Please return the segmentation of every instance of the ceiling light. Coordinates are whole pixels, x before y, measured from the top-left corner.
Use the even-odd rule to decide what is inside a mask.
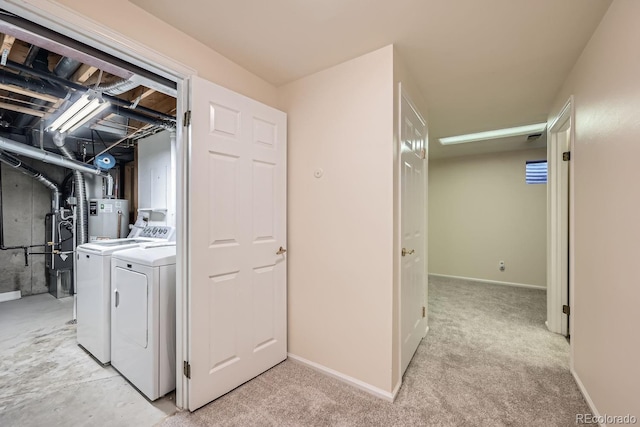
[[[95,117],[100,113],[110,106],[110,103],[105,101],[100,102],[95,98],[86,108],[91,106],[91,110],[87,114],[86,116],[73,125],[69,126],[68,132],[71,133],[82,126],[91,119]],[[65,132],[62,127],[60,132]],[[67,127],[68,123],[65,123],[64,127]],[[94,101],[97,101],[93,105]]]
[[[47,129],[49,131],[58,131],[61,133],[69,132],[70,133],[74,131],[108,107],[110,104],[102,99],[99,93],[91,91],[87,91],[51,124]]]
[[[441,138],[439,140],[440,144],[445,145],[449,145],[472,142],[494,139],[525,135],[533,133],[540,133],[544,131],[548,123],[542,123],[529,125],[503,129],[482,132],[449,137]]]

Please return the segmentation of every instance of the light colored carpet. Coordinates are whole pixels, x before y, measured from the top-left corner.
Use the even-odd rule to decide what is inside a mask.
[[[429,311],[430,332],[420,345],[405,375],[404,382],[395,403],[388,403],[292,361],[286,361],[194,413],[182,412],[164,420],[163,427],[186,426],[517,426],[574,426],[576,413],[591,413],[569,371],[569,347],[564,337],[548,332],[544,325],[546,295],[544,291],[435,278],[430,278]]]

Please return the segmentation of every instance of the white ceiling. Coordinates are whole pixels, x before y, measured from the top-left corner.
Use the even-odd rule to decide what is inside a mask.
[[[440,137],[482,131],[546,121],[552,101],[610,4],[610,0],[263,0],[129,0],[150,13],[188,34],[273,84],[278,86],[393,43],[418,83],[427,101],[431,158],[529,147],[525,144],[511,144],[507,141],[465,144],[457,147],[442,147],[436,140]]]

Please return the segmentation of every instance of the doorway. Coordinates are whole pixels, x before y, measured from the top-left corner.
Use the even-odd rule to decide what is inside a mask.
[[[286,358],[286,115],[268,106],[195,77],[196,72],[146,48],[106,28],[97,28],[94,22],[55,3],[33,0],[26,5],[19,1],[8,1],[11,12],[156,74],[175,83],[177,99],[176,124],[176,237],[177,245],[176,268],[176,406],[195,410],[194,401],[202,405],[249,379],[233,373],[242,369],[229,369],[239,360],[249,359],[255,376]],[[224,392],[203,396],[196,387],[195,377],[202,373],[227,375]],[[223,260],[219,258],[213,267],[229,267],[225,272],[207,273],[204,267],[211,267],[210,257],[200,256],[200,262],[193,262],[199,249],[217,245],[226,250]],[[245,307],[243,318],[238,320],[230,304],[217,311],[212,309],[220,301],[216,292],[226,293],[228,303],[236,293],[235,282],[244,282],[244,290],[236,305]],[[242,340],[259,340],[244,347],[252,346],[250,358],[233,353],[234,331],[219,334],[221,325],[242,331]],[[221,148],[210,147],[196,153],[190,140],[195,136],[219,134]],[[199,103],[193,92],[206,83],[208,91],[226,92],[224,96],[214,96]],[[257,219],[245,215],[243,222],[235,222],[234,212],[254,212]],[[203,188],[216,197],[202,197],[194,191]],[[241,148],[258,154],[254,156],[234,152]],[[194,105],[193,124],[188,106]],[[200,334],[202,325],[207,326],[204,336]],[[207,118],[197,121],[196,114]],[[273,298],[273,304],[266,304],[268,298]],[[245,194],[255,194],[252,200]],[[224,354],[215,353],[222,348]]]
[[[572,194],[573,170],[571,166],[574,136],[573,121],[573,97],[571,97],[549,128],[548,157],[549,161],[548,182],[548,216],[547,236],[548,240],[547,277],[548,286],[547,295],[547,326],[550,331],[570,337],[570,317],[573,295],[573,275],[571,271],[573,255],[572,233],[573,223]]]
[[[182,374],[182,362],[184,358],[184,338],[187,325],[182,321],[186,311],[186,294],[187,272],[185,267],[186,253],[186,206],[187,184],[186,180],[187,146],[186,134],[182,125],[187,102],[188,77],[195,74],[194,70],[184,66],[131,41],[117,33],[96,25],[96,23],[56,3],[45,1],[7,1],[2,5],[6,10],[18,16],[59,34],[119,59],[151,74],[157,75],[174,86],[173,94],[177,100],[174,115],[176,119],[175,136],[176,214],[175,218],[177,255],[176,260],[176,371],[179,372],[176,388],[176,407],[181,408],[185,407],[186,397],[183,392],[186,379]]]
[[[426,260],[427,252],[426,234],[427,186],[427,162],[426,158],[427,130],[425,121],[400,84],[399,91],[400,179],[400,238],[401,256],[400,293],[400,377],[404,374],[420,342],[428,330],[426,314],[427,288]]]

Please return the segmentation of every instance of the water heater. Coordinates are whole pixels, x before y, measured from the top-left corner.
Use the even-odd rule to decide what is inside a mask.
[[[129,230],[129,226],[128,222],[129,214],[128,200],[120,199],[89,199],[89,219],[88,223],[89,241],[92,242],[98,240],[120,238],[127,237]]]

